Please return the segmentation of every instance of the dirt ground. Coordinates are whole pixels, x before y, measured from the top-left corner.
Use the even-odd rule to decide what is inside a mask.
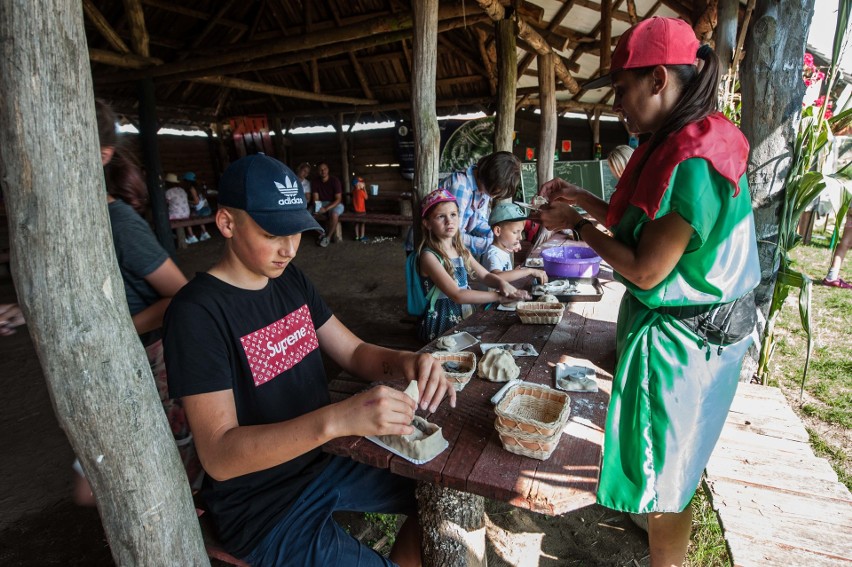
[[[0,523],[0,566],[109,566],[113,564],[96,510],[76,507],[70,500],[72,451],[55,418],[41,370],[26,328],[11,337],[0,337],[0,379],[5,393],[0,400]],[[366,244],[353,241],[348,233],[345,241],[321,250],[309,236],[304,239],[296,262],[311,277],[339,319],[363,339],[394,348],[415,349],[419,347],[412,324],[401,321],[405,315],[404,255],[401,238],[374,232],[367,234],[374,239]],[[594,505],[557,519],[530,513],[491,501],[487,504],[488,562],[490,566],[648,566],[647,537],[625,515]],[[190,276],[209,267],[217,257],[223,242],[220,236],[178,252],[178,264]],[[15,291],[9,273],[0,273],[0,302],[15,301]],[[330,377],[338,371],[327,367]]]

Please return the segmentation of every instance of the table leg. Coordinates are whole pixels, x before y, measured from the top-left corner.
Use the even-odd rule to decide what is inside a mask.
[[[439,486],[425,482],[418,482],[416,493],[423,535],[422,547],[423,567],[483,567],[487,565],[485,547],[484,497],[479,496]]]
[[[184,227],[179,227],[174,230],[176,231],[177,243],[179,249],[183,249],[188,247],[186,240],[186,233]]]

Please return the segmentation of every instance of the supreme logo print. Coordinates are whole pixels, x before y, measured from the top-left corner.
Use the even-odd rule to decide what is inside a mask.
[[[318,347],[318,341],[308,307],[303,306],[281,319],[240,339],[251,370],[255,385],[260,386],[293,367]]]

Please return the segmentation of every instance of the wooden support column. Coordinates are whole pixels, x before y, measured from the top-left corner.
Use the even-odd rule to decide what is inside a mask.
[[[556,90],[554,64],[554,54],[549,54],[539,55],[537,60],[541,106],[540,107],[540,117],[541,123],[538,152],[537,174],[539,186],[553,178],[553,168],[556,145],[556,126],[557,122],[556,107]]]
[[[415,138],[415,171],[414,188],[418,205],[421,198],[437,187],[439,159],[439,132],[436,111],[436,72],[437,32],[439,0],[412,0],[413,24],[412,83],[412,115]]]
[[[285,163],[288,163],[288,157],[286,153],[284,142],[284,138],[282,130],[282,125],[280,116],[272,116],[270,120],[274,134],[272,138],[276,159]]]
[[[715,45],[714,49],[718,56],[721,64],[720,75],[731,74],[734,48],[736,44],[736,37],[738,18],[738,10],[739,4],[738,0],[719,0],[717,20],[717,26],[715,30]]]
[[[344,122],[344,115],[341,113],[336,116],[336,128],[338,133],[339,149],[340,147],[341,180],[344,186],[343,189],[344,193],[347,197],[351,192],[351,177],[348,150],[348,137]]]
[[[517,75],[516,25],[514,19],[510,17],[505,19],[495,22],[495,33],[498,58],[498,99],[494,139],[494,151],[511,151],[513,140]]]
[[[154,231],[159,242],[173,258],[175,254],[175,248],[168,216],[168,211],[163,183],[163,175],[157,139],[157,132],[159,128],[156,112],[156,103],[153,79],[144,79],[137,82],[139,105],[139,138],[149,195]]]
[[[611,32],[612,20],[612,0],[601,0],[601,18],[600,41],[600,74],[604,75],[609,72],[611,57],[611,40],[612,36]]]

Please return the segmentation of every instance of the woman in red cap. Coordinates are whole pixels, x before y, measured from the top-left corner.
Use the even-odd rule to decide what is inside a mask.
[[[633,154],[609,203],[557,178],[540,189],[551,203],[540,215],[549,230],[572,228],[610,265],[627,290],[622,301],[617,326],[617,359],[607,423],[598,502],[608,507],[634,513],[648,513],[651,565],[682,565],[688,544],[691,524],[690,501],[720,433],[737,387],[742,362],[750,343],[756,312],[752,292],[761,278],[750,198],[745,174],[749,147],[742,133],[716,110],[719,61],[709,46],[700,46],[691,27],[681,20],[655,17],[641,22],[622,35],[612,57],[611,73],[585,86],[592,89],[611,83],[615,93],[614,110],[623,116],[631,132],[651,135]],[[613,232],[610,237],[576,212],[572,205],[580,206]]]

